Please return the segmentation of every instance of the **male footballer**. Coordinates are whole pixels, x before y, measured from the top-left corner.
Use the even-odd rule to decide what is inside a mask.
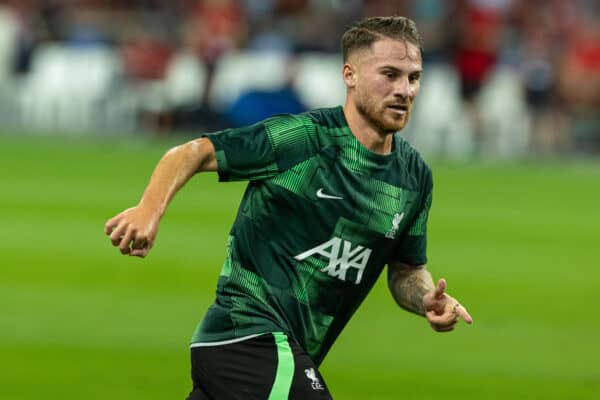
[[[396,302],[404,309],[425,316],[432,328],[438,332],[452,331],[459,318],[470,324],[473,319],[459,302],[447,294],[444,278],[435,285],[426,267],[426,226],[432,199],[432,174],[422,157],[397,133],[406,126],[419,88],[422,71],[421,40],[414,23],[406,17],[372,17],[355,24],[342,37],[343,68],[342,77],[348,90],[344,106],[320,109],[297,115],[278,115],[251,126],[214,133],[173,148],[160,160],[138,205],[121,212],[106,223],[105,232],[122,253],[144,258],[153,246],[161,218],[174,194],[197,172],[217,171],[220,181],[249,180],[227,243],[226,258],[217,284],[216,299],[192,336],[191,349],[193,389],[187,400],[270,399],[328,399],[332,398],[317,368],[386,265],[389,288]]]

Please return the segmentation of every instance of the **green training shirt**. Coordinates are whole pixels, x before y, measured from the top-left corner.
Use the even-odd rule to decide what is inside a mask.
[[[416,266],[426,262],[426,223],[431,202],[432,180],[430,169],[419,155],[399,134],[395,134],[392,152],[385,156],[366,149],[350,131],[341,107],[317,110],[299,115],[279,115],[245,128],[229,129],[207,136],[215,147],[220,181],[249,180],[227,244],[227,254],[217,286],[216,299],[193,335],[192,343],[222,341],[267,332],[284,332],[296,340],[318,366],[341,331],[374,284],[386,264],[393,259]]]

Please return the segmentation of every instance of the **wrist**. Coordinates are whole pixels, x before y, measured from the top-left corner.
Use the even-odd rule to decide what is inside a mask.
[[[143,197],[136,207],[146,214],[152,217],[152,218],[159,219],[163,217],[165,210],[166,212],[166,207],[162,203],[157,201],[153,201],[153,199],[149,198]]]

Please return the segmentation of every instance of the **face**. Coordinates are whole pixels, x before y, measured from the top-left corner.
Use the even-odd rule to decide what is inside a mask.
[[[358,51],[350,55],[348,61],[344,66],[344,79],[349,89],[349,99],[354,102],[356,109],[362,118],[382,134],[389,134],[403,129],[407,123],[411,112],[413,103],[419,91],[422,68],[420,49],[412,43],[385,38],[377,41],[368,49]]]

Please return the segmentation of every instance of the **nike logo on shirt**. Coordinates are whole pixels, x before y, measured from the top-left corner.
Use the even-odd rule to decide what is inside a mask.
[[[341,200],[344,198],[342,197],[332,195],[326,194],[323,192],[323,188],[320,188],[317,192],[316,194],[318,198],[329,199],[336,199]]]

